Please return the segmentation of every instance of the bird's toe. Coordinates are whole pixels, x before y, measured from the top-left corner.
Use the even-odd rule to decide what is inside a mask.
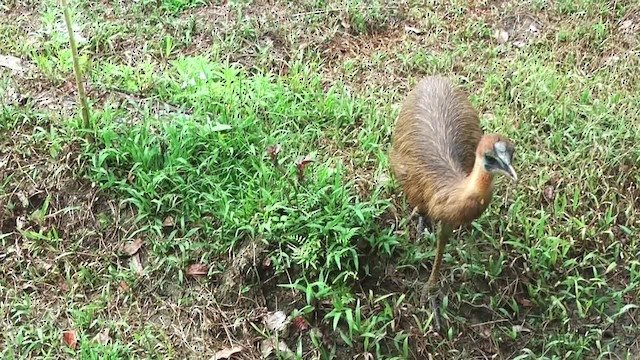
[[[424,305],[428,303],[433,315],[433,320],[432,324],[434,328],[439,333],[441,329],[441,319],[440,315],[441,311],[440,302],[440,291],[439,287],[432,287],[426,286],[422,292],[421,297],[421,301]]]

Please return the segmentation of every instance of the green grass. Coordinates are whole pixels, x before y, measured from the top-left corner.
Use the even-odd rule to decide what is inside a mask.
[[[630,2],[557,2],[507,3],[503,10],[468,1],[421,6],[380,1],[304,1],[297,3],[246,1],[207,4],[201,1],[73,2],[73,17],[86,40],[79,48],[91,101],[94,142],[85,142],[72,99],[73,71],[65,34],[50,31],[62,21],[55,2],[43,1],[24,7],[8,2],[16,21],[0,21],[1,53],[28,59],[36,69],[24,76],[12,75],[0,82],[0,191],[1,321],[0,352],[3,358],[156,358],[213,357],[216,351],[238,344],[245,346],[238,358],[259,357],[255,339],[282,338],[297,358],[351,358],[356,355],[387,359],[436,358],[583,359],[632,358],[639,350],[637,324],[640,282],[638,201],[640,122],[639,42],[636,36],[619,25],[639,10]],[[447,248],[441,280],[447,332],[436,335],[419,293],[429,273],[436,243],[432,232],[415,240],[402,194],[388,171],[387,150],[399,102],[418,77],[444,73],[469,92],[487,131],[503,133],[516,143],[517,187],[498,179],[493,204],[479,220],[457,232]],[[545,26],[523,46],[496,43],[492,32],[502,24],[514,33],[508,15],[527,12]],[[312,327],[306,331],[294,325],[277,334],[264,323],[264,315],[281,309],[291,319],[302,317]],[[75,351],[62,343],[62,331],[76,330],[79,341]],[[123,245],[140,238],[144,245],[134,257],[123,254]],[[209,274],[195,278],[188,270],[192,264],[205,264]],[[106,346],[91,340],[107,328],[110,335]],[[23,97],[18,102],[2,95],[17,90]],[[405,32],[405,25],[423,31],[421,35]]]
[[[365,200],[355,193],[353,184],[346,175],[343,162],[321,153],[321,139],[328,136],[338,143],[349,141],[336,131],[353,127],[358,120],[374,125],[383,122],[373,103],[349,98],[339,86],[325,93],[320,86],[320,77],[302,66],[292,66],[288,79],[279,79],[270,74],[247,76],[239,69],[220,65],[202,58],[184,58],[171,63],[161,78],[152,80],[157,86],[153,91],[159,100],[188,110],[189,114],[177,112],[157,117],[141,108],[142,120],[133,126],[117,121],[123,115],[105,108],[96,122],[99,129],[96,144],[86,150],[91,164],[91,179],[106,189],[117,190],[124,202],[135,206],[139,222],[148,223],[149,231],[162,234],[162,220],[170,216],[176,221],[176,236],[182,237],[184,244],[176,244],[173,240],[153,245],[158,254],[168,254],[182,246],[182,261],[206,259],[219,255],[246,238],[267,242],[273,249],[274,264],[301,265],[304,270],[324,268],[354,272],[357,267],[357,239],[376,238],[378,243],[388,239],[375,224],[375,220],[388,205],[376,189]],[[302,183],[297,176],[297,159],[314,153],[315,163],[309,164]],[[277,143],[282,147],[274,166],[266,148]],[[360,161],[374,163],[375,154],[371,153]],[[323,257],[321,249],[329,249],[330,257]],[[213,223],[200,222],[203,218],[212,219]],[[191,242],[192,248],[183,246]]]

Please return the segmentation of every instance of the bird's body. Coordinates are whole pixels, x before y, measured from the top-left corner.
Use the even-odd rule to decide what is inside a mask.
[[[393,136],[393,146],[390,153],[390,161],[393,172],[404,190],[409,203],[418,207],[419,213],[432,219],[445,221],[454,227],[471,221],[480,216],[490,202],[492,197],[491,186],[492,175],[488,173],[473,178],[469,177],[473,170],[476,162],[476,150],[483,135],[477,113],[461,91],[452,87],[446,79],[437,77],[422,80],[405,100],[401,109]]]
[[[437,285],[437,277],[444,247],[453,229],[476,219],[485,211],[492,199],[492,181],[495,173],[503,173],[516,179],[516,173],[511,166],[513,147],[507,139],[497,134],[483,134],[477,113],[462,91],[452,86],[447,79],[440,77],[428,77],[419,82],[406,98],[402,105],[393,134],[390,161],[392,172],[400,184],[410,205],[417,208],[422,223],[425,217],[441,223],[437,252],[428,286],[434,289]],[[423,225],[418,225],[418,232],[422,233]]]

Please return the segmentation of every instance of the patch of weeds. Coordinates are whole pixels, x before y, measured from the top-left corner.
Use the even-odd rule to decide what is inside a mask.
[[[171,13],[178,13],[183,11],[187,9],[190,9],[198,7],[203,6],[209,3],[208,1],[204,0],[156,0],[156,4],[161,4],[162,8],[166,10]]]
[[[97,56],[100,55],[112,55],[120,48],[122,43],[128,39],[129,35],[128,30],[124,24],[115,24],[107,22],[101,22],[94,24],[95,27],[91,29],[92,33],[89,37],[89,41],[85,46],[87,51],[92,53]]]
[[[26,37],[26,33],[18,26],[11,24],[0,23],[0,37],[4,40],[0,46],[0,53],[4,55],[9,54],[19,54],[24,46],[20,40],[19,41],[20,37]]]
[[[279,272],[294,267],[313,272],[323,269],[338,281],[352,281],[358,272],[360,259],[356,244],[379,231],[374,221],[388,205],[376,188],[366,200],[358,196],[351,180],[347,178],[343,164],[320,150],[321,134],[333,133],[337,142],[346,141],[339,134],[360,118],[375,116],[371,104],[345,97],[344,90],[337,87],[323,91],[319,77],[309,69],[292,65],[288,78],[280,78],[267,74],[248,77],[240,70],[210,62],[202,58],[182,58],[174,62],[154,90],[163,100],[189,110],[189,114],[176,113],[155,117],[144,108],[143,122],[131,126],[114,122],[111,115],[103,114],[100,126],[99,143],[87,153],[92,165],[91,178],[107,189],[113,189],[124,195],[125,201],[137,207],[140,220],[147,219],[151,230],[161,231],[163,218],[172,217],[177,233],[198,247],[205,254],[184,256],[206,258],[225,252],[245,236],[269,242],[274,266]],[[157,239],[157,254],[168,254],[177,244]],[[277,144],[281,150],[271,157],[266,149]]]
[[[156,74],[159,70],[160,65],[154,62],[148,61],[144,62],[139,62],[135,67],[109,62],[102,62],[93,68],[91,75],[92,81],[102,87],[109,89],[116,89],[138,94],[145,93],[153,87]]]
[[[58,85],[68,76],[73,72],[73,64],[71,50],[69,46],[67,32],[62,15],[62,11],[57,2],[52,2],[46,1],[41,5],[40,20],[40,25],[37,31],[33,35],[33,40],[24,50],[47,79]],[[88,55],[82,51],[82,45],[87,40],[81,35],[84,28],[83,22],[85,19],[79,6],[74,7],[69,3],[69,10],[72,17],[74,35],[79,47],[79,60],[81,69],[85,72],[89,62]]]

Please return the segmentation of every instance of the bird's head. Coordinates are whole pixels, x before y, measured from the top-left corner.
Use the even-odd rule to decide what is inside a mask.
[[[495,134],[484,135],[478,147],[478,154],[481,158],[483,163],[484,169],[491,174],[500,173],[505,175],[516,181],[517,181],[517,174],[512,165],[512,163],[514,148],[513,144],[503,136]]]

